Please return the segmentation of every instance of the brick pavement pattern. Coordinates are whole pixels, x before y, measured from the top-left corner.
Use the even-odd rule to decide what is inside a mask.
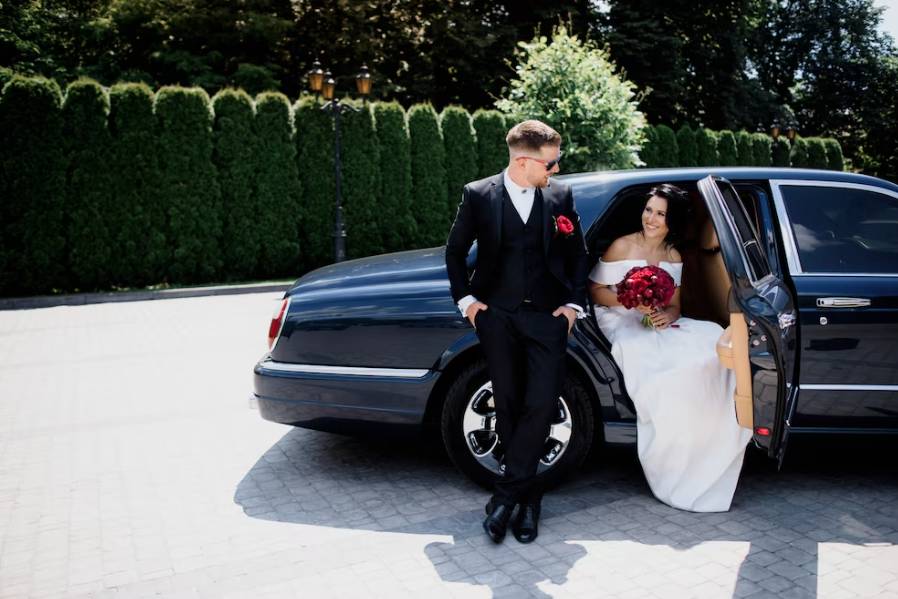
[[[898,479],[895,468],[846,470],[840,467],[774,471],[765,460],[749,460],[730,513],[692,514],[669,508],[652,499],[632,452],[610,452],[547,496],[539,540],[523,546],[510,537],[499,547],[488,542],[479,527],[487,494],[457,473],[440,452],[414,442],[374,442],[265,423],[248,405],[252,366],[263,351],[268,320],[280,294],[258,294],[0,312],[0,597],[571,597],[723,597],[898,597]]]

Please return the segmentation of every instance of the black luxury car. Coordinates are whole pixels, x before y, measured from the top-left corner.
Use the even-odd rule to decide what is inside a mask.
[[[874,178],[841,172],[792,169],[720,168],[638,170],[570,175],[561,178],[572,186],[593,264],[616,237],[637,230],[645,193],[656,184],[671,182],[689,191],[694,206],[689,235],[681,250],[684,260],[682,304],[684,316],[718,322],[725,330],[716,345],[720,361],[735,372],[734,410],[740,425],[752,429],[754,444],[781,462],[791,434],[860,432],[898,435],[898,185]],[[262,416],[268,420],[325,431],[387,435],[421,430],[441,435],[451,460],[468,476],[487,485],[498,475],[494,408],[485,362],[476,335],[451,300],[442,247],[358,259],[321,268],[300,278],[287,293],[269,327],[269,351],[254,367],[255,396]],[[635,410],[591,309],[590,316],[577,322],[569,339],[567,376],[540,466],[540,475],[552,482],[579,465],[595,445],[635,443]]]

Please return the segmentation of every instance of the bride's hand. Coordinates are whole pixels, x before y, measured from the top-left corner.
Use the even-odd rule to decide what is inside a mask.
[[[653,308],[642,305],[637,305],[634,309],[645,315],[650,315],[652,314],[654,309]]]
[[[657,310],[650,313],[650,317],[656,329],[664,329],[671,325],[675,320],[671,314],[666,310]]]

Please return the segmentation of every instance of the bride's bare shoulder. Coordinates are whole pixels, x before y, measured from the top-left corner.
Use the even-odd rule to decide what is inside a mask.
[[[614,240],[602,257],[603,262],[607,262],[616,261],[629,259],[635,242],[632,238],[632,235],[625,235]]]
[[[668,250],[668,258],[671,263],[680,263],[683,261],[680,252],[671,246]]]

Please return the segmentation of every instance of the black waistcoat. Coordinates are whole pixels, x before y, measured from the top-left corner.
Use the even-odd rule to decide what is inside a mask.
[[[543,203],[540,197],[535,198],[528,220],[524,223],[508,196],[504,194],[500,253],[494,280],[486,301],[507,310],[516,310],[523,302],[544,310],[553,310],[559,306],[565,290],[563,286],[549,270],[543,246]]]

